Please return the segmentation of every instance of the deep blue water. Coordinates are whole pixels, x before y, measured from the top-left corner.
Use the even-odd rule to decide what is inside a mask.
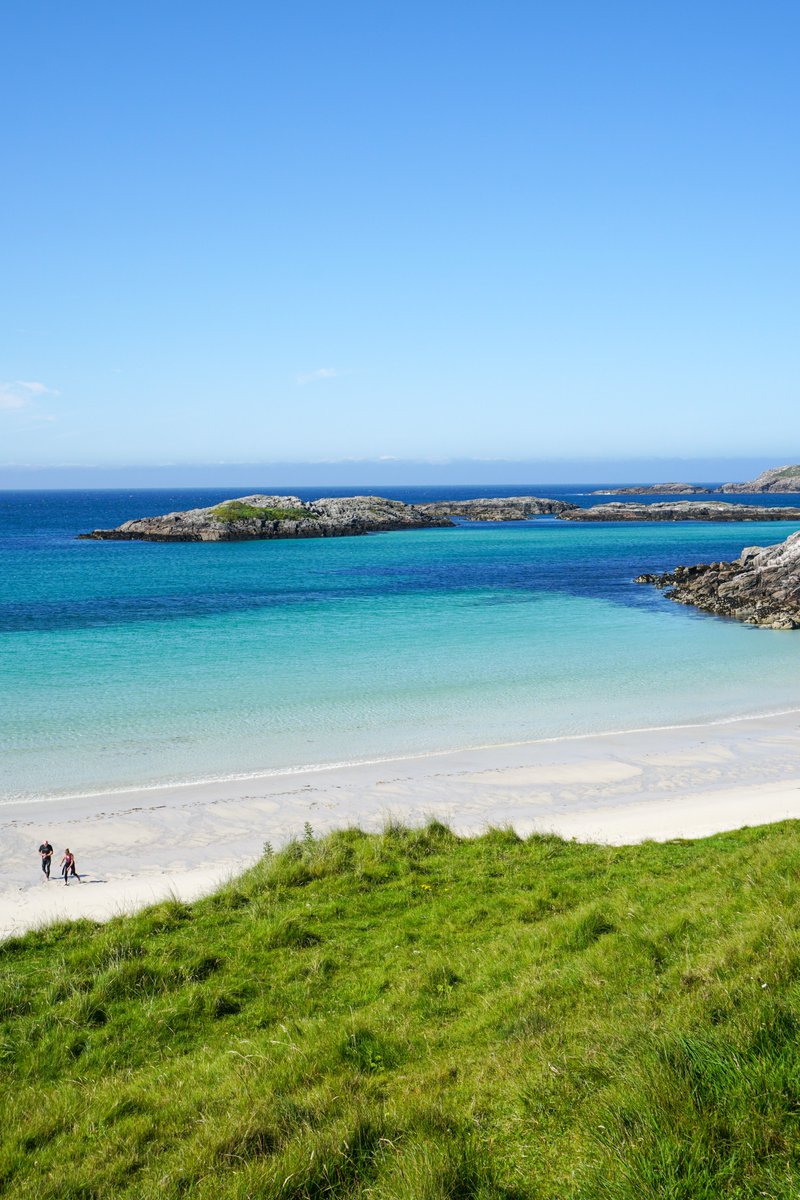
[[[246,543],[186,544],[78,541],[75,534],[138,516],[216,503],[231,491],[0,492],[0,669],[4,698],[0,798],[81,792],[546,736],[719,718],[800,705],[800,640],[791,634],[752,629],[692,612],[631,581],[636,574],[690,562],[735,557],[746,544],[778,542],[798,526],[781,523],[576,524],[547,518],[505,525],[480,524],[352,538]],[[571,489],[520,484],[514,487],[382,489],[382,493],[407,501],[532,493],[594,504],[592,485]],[[800,505],[800,496],[741,496],[736,501]],[[369,489],[291,489],[304,499]]]

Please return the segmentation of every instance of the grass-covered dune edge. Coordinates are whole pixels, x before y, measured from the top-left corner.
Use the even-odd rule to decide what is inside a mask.
[[[33,932],[0,945],[0,1193],[43,1199],[231,1197],[529,1200],[541,1197],[627,1200],[741,1197],[796,1198],[800,1185],[800,899],[796,822],[698,840],[611,848],[501,831],[461,840],[440,824],[368,835],[355,829],[295,842],[216,894],[189,907],[174,901],[101,925],[83,921]]]

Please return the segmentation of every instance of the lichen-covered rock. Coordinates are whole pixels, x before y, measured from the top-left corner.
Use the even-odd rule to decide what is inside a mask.
[[[397,501],[375,496],[335,497],[306,502],[292,496],[254,494],[235,498],[220,505],[131,520],[113,529],[98,529],[80,537],[102,540],[189,541],[236,541],[293,538],[350,536],[376,532],[452,525],[446,517],[438,517]]]
[[[574,508],[560,514],[561,519],[586,522],[609,521],[683,521],[688,520],[722,522],[739,521],[800,521],[800,508],[737,504],[725,501],[688,501],[639,504],[632,502],[617,501],[586,508]]]
[[[542,515],[560,515],[578,507],[570,502],[530,496],[517,496],[502,498],[482,498],[458,501],[440,501],[414,506],[420,511],[435,517],[454,517],[474,521],[516,521]]]
[[[677,567],[674,571],[659,575],[646,574],[638,577],[635,582],[652,584],[666,590],[665,594],[676,602],[697,607],[705,611],[756,625],[780,629],[794,629],[800,627],[800,532],[796,532],[782,543],[766,547],[754,546],[744,549],[737,560]]]

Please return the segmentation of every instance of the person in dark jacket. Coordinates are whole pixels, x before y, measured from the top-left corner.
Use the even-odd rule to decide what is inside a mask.
[[[53,847],[46,837],[39,848],[42,870],[47,880],[49,880],[53,853]]]

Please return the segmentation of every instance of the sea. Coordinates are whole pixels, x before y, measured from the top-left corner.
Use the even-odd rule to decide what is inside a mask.
[[[509,523],[458,523],[455,527],[345,538],[234,543],[150,543],[78,541],[77,534],[137,517],[217,503],[232,496],[231,490],[0,492],[0,804],[242,777],[588,733],[726,721],[741,716],[800,710],[800,634],[748,627],[674,604],[652,587],[633,584],[634,576],[687,563],[732,559],[747,545],[777,543],[799,527],[792,523],[572,523],[548,517]],[[380,488],[381,494],[408,502],[532,493],[595,505],[594,484],[561,487],[521,483],[510,487]],[[290,491],[304,499],[370,492],[366,489],[277,489],[256,483],[247,491]],[[800,496],[742,496],[740,503],[800,504]]]

